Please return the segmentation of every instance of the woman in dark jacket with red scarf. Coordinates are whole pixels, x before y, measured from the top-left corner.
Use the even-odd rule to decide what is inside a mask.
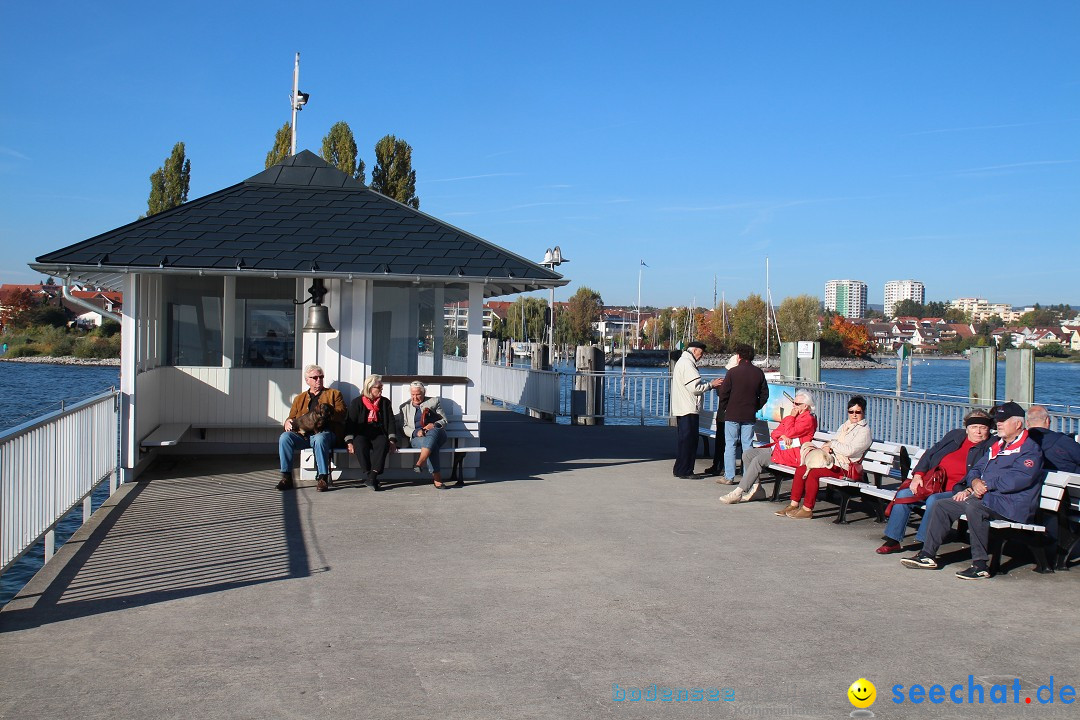
[[[396,416],[389,400],[382,396],[382,379],[380,375],[370,375],[365,380],[361,396],[353,400],[348,410],[345,429],[346,433],[345,439],[349,452],[354,454],[360,463],[362,473],[376,491],[381,490],[378,476],[384,471],[386,455],[396,451],[397,440],[396,431]]]

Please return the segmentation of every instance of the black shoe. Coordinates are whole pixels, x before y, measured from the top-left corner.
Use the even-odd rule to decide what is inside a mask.
[[[328,480],[328,476],[319,474],[316,478],[316,485],[317,491],[322,492],[326,491],[329,486]]]
[[[710,465],[703,470],[703,473],[708,476],[718,476],[722,474],[723,468],[716,465]]]
[[[696,480],[703,479],[707,476],[701,474],[694,473],[696,474],[684,475],[677,475],[676,478],[681,479],[687,479]]]
[[[292,473],[282,473],[282,478],[276,486],[276,489],[280,491],[285,491],[293,488]]]
[[[973,565],[966,570],[955,573],[957,578],[968,580],[987,579],[992,576],[987,568]]]
[[[369,483],[373,491],[381,491],[382,489],[380,482],[375,474],[372,474]]]

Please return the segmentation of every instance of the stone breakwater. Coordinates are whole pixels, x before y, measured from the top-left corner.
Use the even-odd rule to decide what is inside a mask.
[[[54,357],[42,356],[29,356],[31,357],[8,358],[0,357],[0,361],[39,364],[72,365],[87,366],[120,367],[120,358],[98,358],[90,359],[71,356]]]

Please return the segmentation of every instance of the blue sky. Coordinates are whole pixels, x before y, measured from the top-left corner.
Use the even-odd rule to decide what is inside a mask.
[[[301,51],[301,87],[312,99],[298,119],[299,146],[318,152],[323,135],[339,119],[351,124],[370,173],[376,139],[391,132],[413,145],[421,209],[535,261],[557,243],[571,262],[561,269],[572,280],[559,299],[588,284],[610,304],[635,303],[640,259],[646,260],[642,302],[657,305],[712,305],[714,281],[730,301],[765,289],[765,256],[769,256],[773,298],[809,293],[823,298],[826,279],[853,278],[868,282],[870,303],[881,304],[886,280],[914,278],[926,283],[928,300],[974,295],[1014,304],[1080,302],[1076,281],[1080,258],[1080,2],[545,2],[192,2],[177,5],[137,2],[4,3],[5,39],[0,50],[10,89],[0,112],[0,282],[36,282],[27,265],[35,257],[129,222],[145,211],[151,173],[182,139],[192,164],[192,200],[260,172],[275,131],[288,119],[293,53]]]

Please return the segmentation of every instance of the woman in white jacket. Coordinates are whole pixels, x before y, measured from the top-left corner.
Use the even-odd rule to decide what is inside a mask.
[[[865,417],[867,401],[863,396],[853,396],[847,404],[848,419],[836,432],[834,438],[820,447],[804,444],[802,456],[803,462],[796,468],[789,506],[774,513],[775,515],[798,519],[812,519],[821,477],[847,477],[858,481],[862,475],[861,461],[872,442],[872,434]]]

